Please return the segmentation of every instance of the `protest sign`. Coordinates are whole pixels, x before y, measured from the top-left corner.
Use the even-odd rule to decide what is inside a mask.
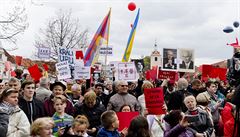
[[[63,47],[59,47],[58,52],[58,58],[59,60],[57,61],[61,62],[68,61],[69,65],[74,66],[75,60],[76,56],[75,58],[75,54],[76,52],[72,49],[68,49]]]
[[[120,131],[124,129],[124,128],[128,128],[132,119],[140,114],[138,113],[140,112],[117,112],[117,114],[119,122],[119,126],[118,130]]]
[[[91,68],[89,67],[79,66],[75,66],[74,69],[74,79],[90,79],[90,72]]]
[[[122,62],[118,64],[118,80],[130,80],[128,81],[136,80],[137,78],[137,74],[135,66],[133,62]]]
[[[157,77],[157,66],[153,66],[152,69],[145,72],[146,76],[146,79],[151,81],[155,81]]]
[[[39,81],[39,80],[42,76],[42,74],[39,69],[37,64],[34,65],[28,68],[28,70],[31,76],[34,80],[35,81]]]
[[[58,75],[57,76],[59,80],[64,79],[71,78],[71,73],[69,65],[67,61],[63,61],[65,62],[60,62],[55,65],[56,67],[56,71],[57,69]]]
[[[105,55],[112,56],[113,54],[113,47],[111,46],[101,46],[99,50],[99,54],[104,56]]]
[[[170,71],[162,70],[159,69],[158,74],[158,79],[164,80],[165,79],[170,79],[172,81],[176,81],[176,73],[178,72],[174,71]]]
[[[202,81],[206,81],[210,78],[219,78],[219,79],[224,81],[226,80],[226,76],[227,70],[228,69],[215,67],[211,65],[202,65]]]
[[[46,47],[39,47],[38,50],[38,57],[41,59],[50,59],[50,57],[51,49]]]
[[[161,114],[165,114],[165,110],[162,109],[164,102],[163,92],[162,88],[153,88],[149,89],[144,89],[144,94],[146,103],[146,107],[148,111],[149,114],[154,114],[158,115]]]
[[[80,51],[76,51],[76,59],[83,59],[84,58],[83,53],[81,50]]]

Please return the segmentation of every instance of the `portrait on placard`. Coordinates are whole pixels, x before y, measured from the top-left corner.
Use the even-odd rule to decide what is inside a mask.
[[[144,68],[144,60],[142,59],[131,59],[132,63],[133,61],[136,67],[136,69],[138,73],[142,73]]]
[[[163,51],[163,60],[162,69],[171,69],[176,70],[177,68],[176,57],[177,59],[177,49],[168,49],[164,48]]]
[[[188,72],[194,71],[195,66],[194,57],[194,51],[191,49],[179,49],[180,60],[179,65],[179,71]]]

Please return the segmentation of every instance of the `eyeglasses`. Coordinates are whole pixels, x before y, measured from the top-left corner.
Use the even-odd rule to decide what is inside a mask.
[[[121,85],[121,87],[128,87],[128,85]]]

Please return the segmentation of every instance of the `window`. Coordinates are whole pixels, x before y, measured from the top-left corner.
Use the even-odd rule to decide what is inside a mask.
[[[155,57],[155,61],[158,61],[158,59],[159,58]]]

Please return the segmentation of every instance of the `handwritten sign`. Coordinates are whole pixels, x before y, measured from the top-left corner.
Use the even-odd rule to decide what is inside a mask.
[[[50,57],[51,49],[46,47],[39,47],[38,50],[38,57],[41,59],[49,59]]]
[[[74,66],[76,56],[75,58],[75,56],[76,52],[72,49],[68,49],[63,47],[59,47],[58,54],[58,58],[59,60],[57,61],[61,62],[68,61],[69,65]]]
[[[150,114],[154,114],[158,115],[161,114],[165,114],[165,112],[162,108],[164,103],[164,99],[163,92],[162,88],[152,88],[150,89],[144,89],[144,94],[146,103],[146,107],[149,113]]]
[[[71,73],[69,65],[67,61],[65,61],[63,62],[58,63],[54,66],[56,66],[56,70],[58,71],[58,75],[57,75],[59,80],[64,79],[72,78],[71,77]]]

